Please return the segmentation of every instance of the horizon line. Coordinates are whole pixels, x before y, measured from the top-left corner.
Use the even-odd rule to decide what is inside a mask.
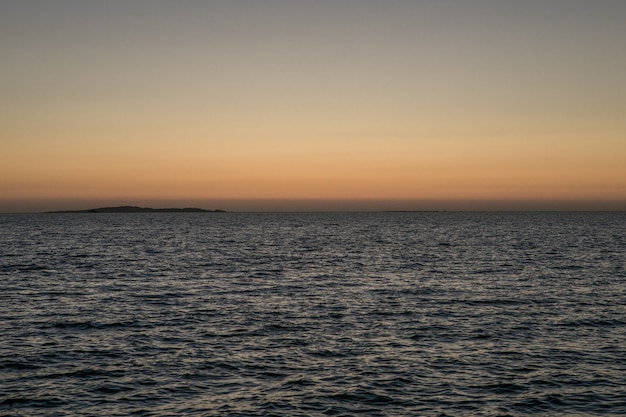
[[[230,212],[284,213],[313,212],[488,212],[545,212],[550,211],[595,212],[613,212],[626,211],[626,199],[448,199],[391,198],[387,199],[363,198],[285,198],[281,199],[261,198],[111,198],[58,198],[4,199],[0,198],[0,214],[11,214],[40,213],[54,211],[76,211],[112,207],[132,206],[158,209],[169,208],[200,208],[204,210],[222,210]]]

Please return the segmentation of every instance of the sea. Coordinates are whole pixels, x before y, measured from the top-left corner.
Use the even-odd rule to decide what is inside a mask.
[[[124,213],[0,214],[0,416],[588,416],[626,414],[626,212],[385,212],[377,213]]]

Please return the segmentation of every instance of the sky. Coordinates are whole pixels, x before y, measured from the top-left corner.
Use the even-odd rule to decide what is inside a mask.
[[[189,206],[245,211],[263,210],[602,209],[626,211],[626,1],[616,0],[435,0],[280,0],[166,1],[158,0],[56,1],[2,0],[0,12],[0,212],[82,209],[107,205]]]

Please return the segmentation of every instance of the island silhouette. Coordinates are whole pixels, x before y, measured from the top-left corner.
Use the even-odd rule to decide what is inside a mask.
[[[207,210],[199,208],[152,208],[133,206],[118,206],[114,207],[106,207],[83,210],[73,210],[51,211],[46,213],[197,213],[204,212],[208,213],[225,212],[224,210]]]

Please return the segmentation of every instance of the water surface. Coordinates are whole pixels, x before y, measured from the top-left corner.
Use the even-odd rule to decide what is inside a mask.
[[[291,214],[211,213],[187,214],[60,214],[0,215],[0,414],[21,416],[108,415],[272,416],[547,415],[614,415],[626,413],[626,213],[313,213]]]

